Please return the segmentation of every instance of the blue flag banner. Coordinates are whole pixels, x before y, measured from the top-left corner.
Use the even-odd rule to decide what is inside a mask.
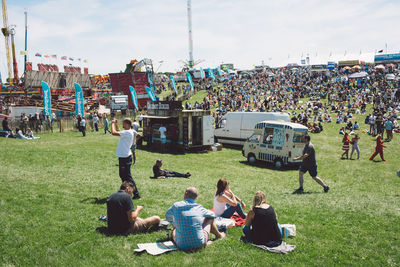
[[[145,88],[151,100],[152,101],[156,101],[156,98],[153,92],[150,88],[146,86]]]
[[[177,90],[176,84],[174,79],[172,75],[170,77],[172,85],[173,88],[176,93],[178,93]]]
[[[213,80],[215,80],[216,79],[214,74],[212,70],[213,69],[208,69],[209,73]]]
[[[138,110],[138,101],[137,96],[135,90],[132,86],[129,86],[130,94],[131,92],[132,101],[134,105],[136,110]]]
[[[51,116],[51,94],[49,85],[46,82],[42,81],[43,100],[44,114],[46,116]]]
[[[192,91],[194,90],[193,82],[191,77],[190,73],[187,72],[186,75]]]
[[[201,79],[205,79],[205,73],[203,69],[204,68],[200,68],[200,75]]]
[[[230,67],[226,66],[226,71],[229,75],[229,68]]]
[[[219,65],[217,69],[218,73],[218,76],[222,76],[222,73],[221,68]]]
[[[83,118],[84,114],[84,104],[83,91],[81,87],[78,83],[74,83],[75,91],[76,110],[76,115],[77,117],[80,114]]]

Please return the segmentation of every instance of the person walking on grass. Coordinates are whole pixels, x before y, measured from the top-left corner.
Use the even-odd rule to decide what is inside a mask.
[[[323,187],[325,193],[326,193],[330,190],[329,186],[324,183],[317,175],[317,166],[315,154],[315,150],[314,146],[310,141],[311,139],[309,135],[304,136],[306,142],[305,146],[303,150],[302,156],[294,158],[293,160],[297,161],[298,160],[302,160],[302,163],[299,172],[299,188],[293,193],[303,193],[304,191],[303,184],[304,180],[303,175],[308,171],[311,177],[319,184]]]
[[[94,123],[95,131],[98,132],[98,128],[99,118],[97,115],[98,114],[95,114],[93,119]]]
[[[347,132],[346,133],[345,131],[344,136],[342,140],[343,145],[342,146],[342,150],[344,151],[341,156],[341,159],[343,159],[345,155],[347,160],[348,159],[350,146],[350,140],[349,136]]]
[[[79,123],[80,123],[80,130],[82,133],[83,137],[87,136],[86,135],[86,121],[84,117],[82,117]]]
[[[355,134],[350,143],[351,143],[352,147],[352,150],[350,156],[350,160],[352,160],[352,157],[355,150],[357,153],[357,159],[361,158],[360,157],[360,152],[358,143],[360,139],[359,135],[357,134]]]
[[[118,124],[118,120],[116,119],[112,120],[111,125],[111,131],[112,135],[120,137],[117,148],[117,152],[116,154],[119,159],[119,175],[122,181],[128,181],[132,182],[135,188],[133,199],[140,199],[140,195],[135,182],[131,174],[132,156],[131,147],[133,143],[136,133],[132,128],[132,120],[126,117],[123,121],[123,129],[125,130],[120,131]]]
[[[107,116],[108,115],[105,115],[104,120],[104,134],[108,133],[107,132],[111,133],[111,131],[109,129],[109,122]]]
[[[378,134],[376,140],[376,144],[375,151],[371,156],[369,160],[371,160],[371,161],[379,154],[381,158],[382,161],[387,161],[384,158],[383,152],[383,148],[387,147],[383,144],[382,138],[380,134]]]

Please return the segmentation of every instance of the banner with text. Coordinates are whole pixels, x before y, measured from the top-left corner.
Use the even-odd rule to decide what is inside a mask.
[[[153,92],[150,88],[146,86],[145,88],[149,96],[152,101],[156,101],[156,98]]]
[[[187,72],[186,75],[191,88],[191,91],[194,91],[194,88],[192,79],[190,73]]]
[[[75,91],[76,110],[76,116],[80,115],[79,114],[83,117],[84,117],[84,102],[83,91],[81,87],[78,83],[74,83]]]
[[[132,86],[129,86],[129,89],[131,94],[132,100],[136,110],[138,110],[138,101],[137,96],[135,90]]]
[[[173,88],[176,93],[178,93],[177,90],[176,84],[174,79],[172,75],[170,77],[172,85]]]
[[[51,116],[51,93],[49,85],[46,82],[42,81],[43,100],[44,114],[46,116]]]
[[[203,69],[204,68],[200,68],[200,75],[201,79],[205,79],[206,75],[205,77],[205,73]]]

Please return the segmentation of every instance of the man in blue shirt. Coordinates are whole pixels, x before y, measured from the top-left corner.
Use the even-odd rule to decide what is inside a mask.
[[[198,190],[192,186],[185,190],[184,200],[176,203],[170,207],[166,213],[166,219],[174,225],[173,239],[178,248],[182,250],[192,250],[201,248],[212,242],[208,242],[210,233],[213,233],[218,238],[224,238],[226,233],[220,233],[214,221],[215,215],[213,212],[206,209],[200,205],[194,202],[198,195]]]

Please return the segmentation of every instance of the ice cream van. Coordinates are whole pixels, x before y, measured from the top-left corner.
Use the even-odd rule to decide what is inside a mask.
[[[287,165],[298,164],[302,161],[294,161],[293,158],[301,156],[305,143],[304,137],[308,132],[308,128],[300,124],[281,121],[263,121],[256,124],[253,134],[250,136],[244,144],[242,151],[243,156],[247,158],[248,161],[251,165],[257,161],[269,162],[274,164],[275,168],[280,169]]]

